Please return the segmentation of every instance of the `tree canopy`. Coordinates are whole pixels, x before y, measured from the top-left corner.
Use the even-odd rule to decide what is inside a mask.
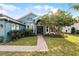
[[[73,9],[79,11],[79,4],[71,4],[70,7],[70,9]]]
[[[50,16],[48,11],[48,13],[43,16],[42,17],[42,21],[45,26],[49,26],[49,28],[57,30],[55,29],[58,28],[58,29],[62,27],[60,26],[69,26],[73,24],[73,22],[72,15],[69,13],[63,10],[59,9],[58,9],[56,13],[53,13],[53,11],[50,12],[51,14]]]

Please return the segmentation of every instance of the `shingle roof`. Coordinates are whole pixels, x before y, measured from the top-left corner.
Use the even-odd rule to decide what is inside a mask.
[[[24,25],[24,24],[8,16],[3,14],[0,14],[0,19],[5,19],[12,22],[17,23],[23,25]]]

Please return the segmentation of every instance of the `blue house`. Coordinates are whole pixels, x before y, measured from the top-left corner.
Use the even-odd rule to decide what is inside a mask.
[[[33,31],[33,33],[37,34],[35,35],[40,34],[48,34],[49,32],[49,28],[43,25],[41,21],[42,19],[41,18],[42,16],[37,15],[33,13],[30,13],[26,15],[19,19],[19,21],[25,24],[26,26],[26,30],[29,29],[29,30],[32,29]]]
[[[33,30],[33,32],[35,35],[40,34],[44,34],[42,35],[48,34],[50,30],[49,31],[49,27],[44,26],[41,21],[43,19],[41,18],[42,16],[37,15],[33,13],[30,13],[24,16],[19,19],[18,20],[18,21],[8,16],[1,14],[0,15],[0,36],[3,36],[4,37],[3,41],[4,43],[8,41],[9,41],[7,34],[9,31],[14,30],[21,30],[25,29],[26,31],[29,30]],[[52,32],[52,31],[51,30],[51,32]]]
[[[9,31],[14,30],[20,30],[25,29],[25,25],[22,23],[8,16],[1,14],[0,15],[0,36],[3,36],[4,39],[2,40],[3,42],[4,43],[8,41],[9,40],[7,34]]]

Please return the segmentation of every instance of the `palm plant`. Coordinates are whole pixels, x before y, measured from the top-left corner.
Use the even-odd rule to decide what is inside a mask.
[[[71,4],[70,7],[72,9],[79,11],[79,4]]]

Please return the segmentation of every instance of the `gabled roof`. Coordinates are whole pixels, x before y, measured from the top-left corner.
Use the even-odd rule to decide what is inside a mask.
[[[0,19],[2,17],[11,19],[16,20],[6,15],[2,14],[0,14]]]
[[[42,19],[42,16],[38,16],[34,18],[36,20],[34,20],[36,24],[37,21]]]
[[[25,17],[27,17],[31,15],[33,15],[37,17],[39,15],[37,15],[33,13],[29,13],[27,14],[22,17],[17,20],[19,20]]]
[[[10,21],[16,23],[23,25],[25,25],[20,22],[6,15],[2,14],[0,14],[0,18],[1,20],[5,20]]]

